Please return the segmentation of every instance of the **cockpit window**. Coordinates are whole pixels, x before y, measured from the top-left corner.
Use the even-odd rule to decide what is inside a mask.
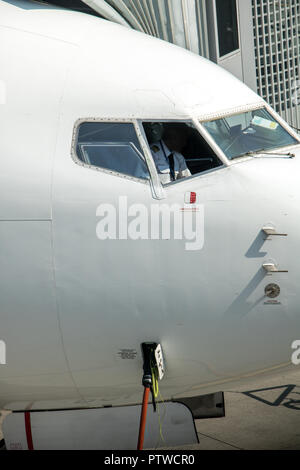
[[[275,118],[265,109],[263,108],[256,110],[225,117],[220,119],[203,122],[203,125],[224,153],[228,159],[233,159],[251,152],[266,151],[277,149],[281,147],[298,144],[299,142],[285,130]]]
[[[92,122],[85,122],[80,125],[78,130],[77,149],[77,157],[84,163],[88,165],[109,170],[126,175],[135,177],[141,179],[149,179],[149,173],[139,141],[133,123],[105,122]]]
[[[143,125],[157,171],[162,184],[167,184],[223,165],[214,152],[199,132],[191,121],[182,122],[178,121],[161,122],[157,121],[155,122],[144,122]]]

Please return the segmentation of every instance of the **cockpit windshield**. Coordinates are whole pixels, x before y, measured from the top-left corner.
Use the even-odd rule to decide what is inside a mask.
[[[224,117],[225,118],[202,122],[202,124],[212,137],[224,153],[228,159],[233,159],[248,154],[254,153],[260,151],[268,151],[291,145],[299,144],[299,142],[283,128],[280,124],[264,107],[256,110]]]

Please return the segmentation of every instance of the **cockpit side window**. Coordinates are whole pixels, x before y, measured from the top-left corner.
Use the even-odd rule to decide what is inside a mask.
[[[92,122],[84,122],[79,125],[76,144],[77,156],[84,164],[95,167],[144,180],[150,179],[148,170],[140,144],[133,123],[107,122],[100,122],[94,121]]]
[[[157,121],[153,122],[143,122],[143,126],[158,173],[162,184],[172,183],[182,179],[223,165],[215,153],[196,128],[191,121],[182,122],[176,121],[162,122]]]

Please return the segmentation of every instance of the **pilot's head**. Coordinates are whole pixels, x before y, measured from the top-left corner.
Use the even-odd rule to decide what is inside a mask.
[[[167,123],[164,127],[163,139],[167,146],[171,151],[175,151],[181,153],[184,148],[187,144],[188,139],[189,135],[189,129],[185,124],[181,123]]]

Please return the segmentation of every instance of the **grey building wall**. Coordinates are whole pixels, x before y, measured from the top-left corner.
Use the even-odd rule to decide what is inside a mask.
[[[298,89],[300,50],[300,0],[252,0],[252,9],[254,44],[254,49],[256,61],[257,92],[272,105],[277,112],[293,126],[299,129],[300,125]]]
[[[261,96],[288,122],[296,129],[300,129],[300,83],[299,79],[300,61],[300,0],[236,0],[238,25],[239,43],[238,49],[224,56],[220,55],[219,47],[220,40],[218,33],[219,28],[216,7],[218,1],[228,5],[231,0],[206,0],[209,50],[210,58],[236,76]]]
[[[251,88],[256,91],[256,78],[253,31],[252,16],[252,9],[251,0],[236,0],[237,31],[238,37],[238,41],[237,48],[222,56],[221,47],[221,41],[225,39],[226,30],[221,38],[219,34],[221,20],[217,14],[217,0],[206,0],[207,17],[209,50],[209,58],[232,73],[236,76]],[[220,16],[225,13],[229,5],[235,3],[232,1],[224,2],[219,4],[224,6],[224,11],[220,10]],[[227,23],[227,29],[229,30],[233,27]]]

